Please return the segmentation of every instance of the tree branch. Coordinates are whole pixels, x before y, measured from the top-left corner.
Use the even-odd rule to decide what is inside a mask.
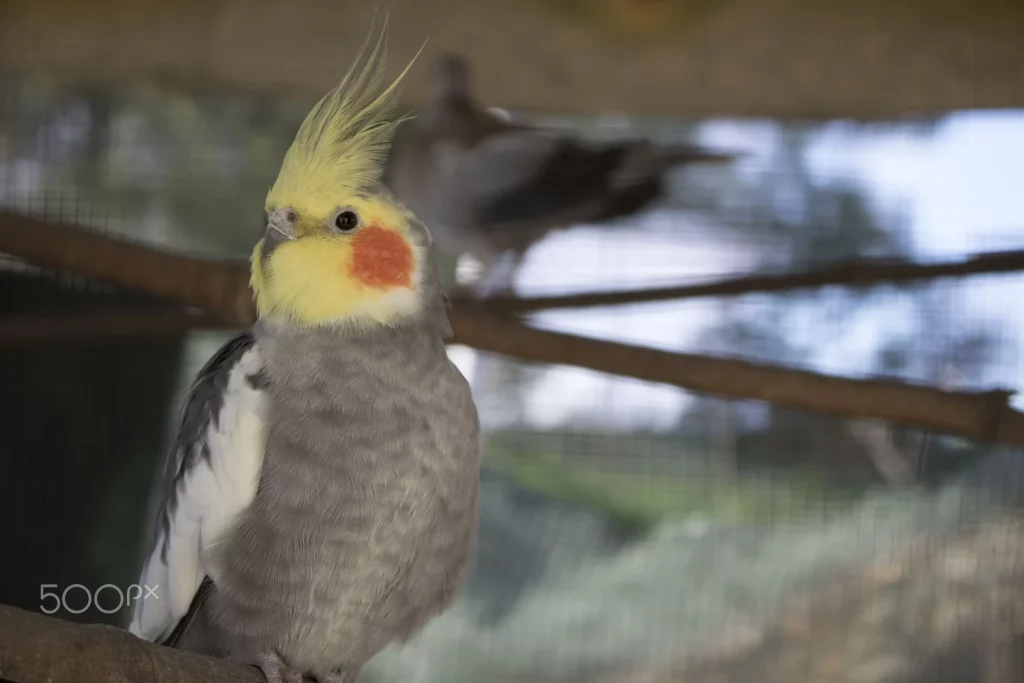
[[[106,314],[43,316],[20,318],[10,318],[0,317],[0,347],[45,343],[62,343],[73,340],[121,337],[163,336],[190,332],[199,329],[224,329],[235,327],[218,317],[184,311],[146,311],[116,315]]]
[[[63,223],[53,222],[0,210],[0,251],[45,268],[67,271],[212,312],[232,324],[245,327],[253,322],[255,315],[245,262],[209,259],[169,253],[144,244],[107,237],[97,230]]]
[[[77,624],[0,604],[0,678],[15,683],[112,683],[124,681],[144,681],[151,683],[266,683],[259,669],[237,663],[200,656],[148,643],[122,630],[110,626]]]
[[[531,362],[570,365],[674,386],[731,399],[757,399],[796,409],[850,418],[874,418],[990,442],[1024,445],[1024,415],[1008,406],[1011,391],[957,392],[893,381],[849,379],[732,359],[670,352],[537,329],[512,319],[456,307],[449,312],[457,343]],[[49,268],[67,270],[202,308],[233,326],[248,325],[255,317],[248,281],[248,268],[244,262],[195,259],[114,240],[93,231],[0,212],[0,250]]]
[[[495,296],[482,301],[458,301],[459,305],[480,307],[495,313],[523,313],[531,311],[629,304],[714,296],[734,296],[753,293],[779,292],[830,286],[864,286],[896,283],[947,277],[1024,271],[1024,250],[1014,251],[980,253],[960,260],[925,264],[899,260],[866,260],[835,265],[801,273],[768,274],[737,277],[711,282],[664,287],[531,297]]]
[[[1024,445],[1024,414],[1008,406],[1012,391],[956,392],[888,380],[850,379],[740,360],[666,351],[582,337],[532,328],[514,320],[460,312],[453,317],[458,341],[481,350],[503,354],[527,361],[570,365],[648,381],[664,383],[707,394],[739,400],[756,399],[791,408],[849,418],[873,418],[955,434],[979,441]]]

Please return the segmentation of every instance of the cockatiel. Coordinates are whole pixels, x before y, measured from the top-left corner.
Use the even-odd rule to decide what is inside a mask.
[[[231,340],[201,369],[187,397],[166,469],[154,545],[139,580],[158,594],[136,604],[129,630],[145,640],[259,666],[269,683],[298,682],[304,675],[325,683],[352,683],[368,660],[393,641],[405,641],[452,602],[470,564],[478,526],[479,422],[467,381],[448,359],[445,346],[451,330],[426,227],[378,186],[383,159],[397,122],[389,119],[402,75],[387,88],[380,88],[388,18],[371,33],[345,79],[316,105],[300,127],[266,200],[266,233],[253,250],[250,273],[259,316],[252,330]]]
[[[461,56],[446,54],[435,63],[431,98],[406,138],[394,147],[384,180],[400,199],[430,225],[441,251],[449,255],[470,254],[484,266],[484,275],[474,284],[472,294],[481,297],[510,291],[520,262],[528,249],[552,231],[580,223],[605,223],[641,211],[663,194],[663,177],[669,169],[680,164],[728,162],[738,156],[689,145],[661,145],[642,140],[596,145],[587,145],[564,132],[520,124],[481,106],[471,93],[469,66]]]

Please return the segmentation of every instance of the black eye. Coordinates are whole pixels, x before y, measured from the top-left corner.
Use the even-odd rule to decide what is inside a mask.
[[[339,213],[335,219],[334,224],[337,229],[343,232],[350,232],[358,227],[359,223],[359,218],[357,214],[350,210],[346,210]]]

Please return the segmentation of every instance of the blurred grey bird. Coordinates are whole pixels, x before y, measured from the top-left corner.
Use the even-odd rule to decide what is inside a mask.
[[[663,195],[663,178],[668,170],[680,164],[729,162],[737,156],[686,144],[666,145],[637,140],[588,145],[561,131],[517,123],[477,102],[472,94],[470,66],[460,55],[443,54],[433,66],[431,99],[414,121],[411,132],[394,145],[384,180],[397,197],[430,226],[439,249],[449,255],[470,254],[483,265],[484,272],[471,289],[478,298],[511,291],[516,273],[526,251],[551,232],[581,223],[602,224],[639,212]]]

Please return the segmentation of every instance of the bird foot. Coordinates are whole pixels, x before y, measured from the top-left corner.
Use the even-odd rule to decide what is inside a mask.
[[[356,683],[358,677],[359,671],[358,669],[353,670],[347,669],[343,669],[330,674],[324,677],[318,678],[318,683]]]
[[[276,653],[266,653],[259,656],[259,667],[263,673],[268,683],[303,683],[303,673],[299,670],[287,666]]]

